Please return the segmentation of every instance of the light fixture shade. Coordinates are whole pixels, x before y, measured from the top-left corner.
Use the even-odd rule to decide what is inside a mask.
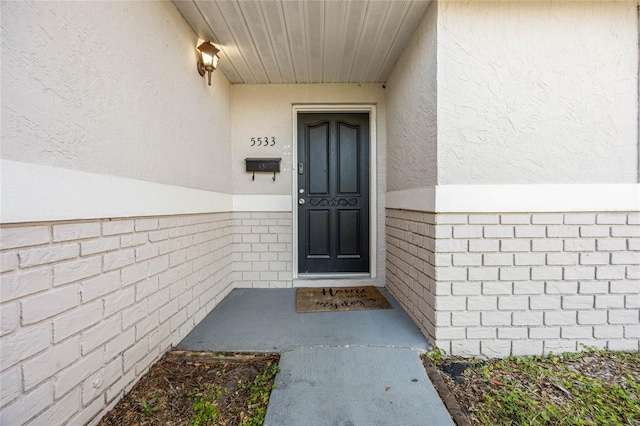
[[[201,55],[203,64],[206,67],[211,67],[215,70],[217,66],[219,58],[217,54],[218,54],[219,50],[214,45],[207,41],[204,41],[198,48]]]
[[[214,45],[207,41],[204,41],[201,45],[197,47],[199,58],[197,66],[199,74],[203,77],[206,73],[209,86],[211,86],[211,75],[213,71],[217,68],[219,58],[218,54],[219,50]]]

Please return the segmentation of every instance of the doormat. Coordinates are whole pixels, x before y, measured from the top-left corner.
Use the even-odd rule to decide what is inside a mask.
[[[373,286],[365,286],[361,287],[336,287],[314,288],[298,288],[296,291],[296,312],[301,313],[342,311],[362,310],[385,309],[392,309],[391,305],[383,295]]]

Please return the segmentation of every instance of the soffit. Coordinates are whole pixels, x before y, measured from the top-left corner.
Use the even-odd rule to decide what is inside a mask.
[[[392,70],[394,65],[422,18],[430,2],[426,0],[310,0],[303,1],[279,0],[173,0],[174,4],[197,35],[204,40],[210,40],[221,49],[219,68],[231,83],[267,84],[290,83],[344,83],[385,82]]]

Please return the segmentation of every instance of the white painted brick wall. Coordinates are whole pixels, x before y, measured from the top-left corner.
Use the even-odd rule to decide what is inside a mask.
[[[235,251],[239,253],[239,258],[234,260],[233,269],[242,272],[239,280],[234,281],[234,287],[263,288],[279,288],[292,286],[292,271],[293,259],[291,235],[292,230],[291,213],[261,212],[253,212],[249,213],[233,213],[233,225],[234,233],[233,238]]]
[[[464,310],[466,306],[466,299],[451,296],[451,284],[447,282],[457,278],[466,279],[466,267],[454,267],[454,256],[450,253],[461,253],[465,257],[457,257],[455,263],[472,263],[478,261],[467,253],[468,244],[466,240],[456,240],[452,239],[442,240],[443,244],[439,246],[440,240],[430,243],[436,234],[435,216],[430,214],[415,215],[411,212],[387,209],[386,225],[387,241],[387,287],[413,320],[430,340],[436,340],[436,332],[440,330],[458,330],[438,337],[444,341],[459,336],[464,327],[451,327],[451,310]],[[415,247],[417,254],[419,250],[424,254],[420,256],[410,255],[409,248],[414,245],[410,228],[423,230],[423,247]],[[446,305],[452,303],[450,310],[443,310],[446,315],[437,315],[436,303]],[[407,272],[409,267],[425,272],[418,278],[411,277]],[[446,220],[453,224],[463,220],[466,225],[466,216],[460,217],[449,215]],[[452,228],[445,225],[439,233],[452,237]],[[447,253],[447,255],[436,257],[433,249]],[[436,286],[436,263],[439,277]],[[465,232],[471,232],[468,228]],[[443,328],[438,326],[445,324]]]
[[[231,213],[216,214],[44,224],[32,226],[8,226],[0,228],[0,254],[2,262],[0,293],[1,337],[0,366],[2,422],[8,424],[84,424],[96,420],[107,407],[112,406],[171,345],[180,341],[233,287],[233,218]],[[272,244],[284,245],[273,250],[286,251],[288,242],[272,229],[279,226],[288,229],[279,219],[288,223],[286,216],[264,213],[266,219],[274,219],[275,226],[264,226],[272,237],[265,242],[268,250]],[[285,282],[291,266],[285,260],[274,262],[271,270],[267,260],[267,271],[284,274],[281,281],[276,276],[275,283]]]
[[[446,351],[459,355],[499,356],[533,354],[580,350],[580,344],[640,351],[640,251],[638,213],[592,213],[478,214],[440,214],[425,223],[417,222],[411,212],[387,209],[387,285],[432,343]],[[427,240],[433,248],[428,261],[412,255],[418,250],[411,229],[422,225],[436,227]],[[412,268],[420,270],[427,266],[436,272],[424,280],[416,280],[407,272]],[[417,294],[429,294],[434,302],[416,305]]]

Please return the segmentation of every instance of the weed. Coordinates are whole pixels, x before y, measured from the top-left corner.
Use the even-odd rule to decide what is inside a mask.
[[[161,407],[159,406],[158,401],[158,396],[156,393],[156,395],[148,400],[146,398],[142,397],[141,401],[141,405],[145,416],[150,416]]]
[[[217,408],[209,401],[203,399],[199,399],[194,401],[193,407],[195,415],[191,420],[191,424],[194,426],[209,425],[214,425],[218,418]]]
[[[439,361],[443,359],[443,355],[440,349],[436,347],[432,347],[426,354],[429,359],[434,362]]]
[[[268,364],[265,369],[256,377],[250,387],[250,397],[248,403],[248,416],[245,417],[240,424],[240,426],[258,426],[263,425],[265,419],[268,400],[271,392],[276,387],[268,383],[275,377],[279,370],[278,364]]]
[[[227,391],[219,386],[212,386],[209,384],[205,384],[199,388],[190,395],[193,401],[194,416],[191,420],[191,425],[195,426],[214,425],[218,418],[218,412],[215,404],[216,400]]]

